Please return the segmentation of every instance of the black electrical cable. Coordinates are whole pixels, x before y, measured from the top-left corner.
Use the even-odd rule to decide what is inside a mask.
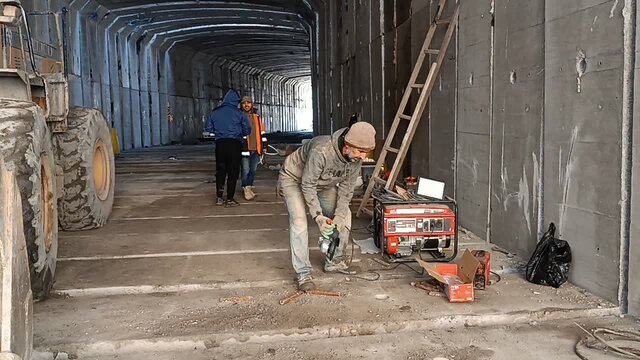
[[[497,280],[496,281],[491,283],[492,285],[497,283],[501,281],[502,280],[501,276],[497,273],[493,271],[490,271],[491,274],[496,276],[497,278]]]
[[[583,348],[605,352],[612,352],[624,358],[636,359],[640,359],[640,347],[619,347],[611,344],[612,341],[623,341],[626,343],[632,342],[633,343],[640,344],[640,332],[618,330],[607,328],[598,328],[588,331],[583,327],[576,323],[577,326],[588,334],[592,338],[583,337],[578,340],[574,347],[575,354],[582,360],[592,360],[580,349]],[[616,336],[616,339],[605,339],[602,335]]]
[[[346,227],[349,233],[348,241],[351,243],[351,254],[347,266],[347,270],[343,274],[352,276],[352,277],[368,281],[376,281],[381,278],[380,271],[387,271],[394,270],[403,265],[420,275],[424,275],[424,271],[419,271],[415,269],[406,263],[398,263],[393,266],[386,268],[379,268],[367,270],[362,274],[367,274],[369,273],[374,275],[373,278],[360,275],[356,274],[352,274],[348,272],[351,266],[353,260],[354,252],[355,247],[352,234],[352,228]]]
[[[356,273],[352,274],[348,271],[351,267],[354,255],[354,249],[355,247],[352,234],[352,228],[346,227],[349,233],[348,240],[351,244],[351,253],[345,274],[345,275],[349,275],[354,277],[360,279],[368,281],[375,281],[380,279],[381,275],[374,270],[369,270],[364,273],[370,273],[374,274],[374,278],[365,277]]]

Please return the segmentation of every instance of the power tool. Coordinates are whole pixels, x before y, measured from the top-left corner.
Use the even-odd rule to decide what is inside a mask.
[[[319,246],[322,253],[325,254],[327,259],[332,261],[335,254],[336,249],[340,246],[340,238],[338,229],[334,227],[332,234],[328,237],[321,236],[319,239]]]
[[[416,261],[410,255],[416,253],[422,258],[423,251],[433,256],[422,260],[429,261],[447,262],[453,260],[457,254],[458,248],[457,213],[457,206],[453,199],[439,200],[415,194],[408,200],[391,195],[387,191],[374,194],[373,222],[374,226],[374,243],[381,249],[385,259],[392,262],[399,261]]]

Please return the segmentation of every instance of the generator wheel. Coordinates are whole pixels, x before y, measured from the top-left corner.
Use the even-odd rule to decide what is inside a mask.
[[[0,157],[4,162],[5,168],[15,174],[21,196],[24,234],[27,246],[30,270],[31,285],[34,299],[40,300],[47,297],[51,289],[55,272],[58,243],[58,217],[56,203],[56,192],[55,161],[50,134],[42,110],[32,102],[9,100],[0,100]]]
[[[4,280],[0,281],[0,297],[3,301],[0,319],[0,337],[5,340],[0,350],[4,354],[16,355],[23,359],[31,359],[31,352],[33,345],[33,316],[32,293],[30,282],[29,265],[22,218],[21,196],[13,173],[6,171],[0,159],[0,235],[0,277]],[[14,358],[9,356],[8,360]],[[0,359],[4,359],[1,354]]]
[[[70,109],[68,117],[68,128],[67,132],[55,135],[57,160],[63,179],[63,187],[58,203],[58,209],[61,228],[65,230],[83,230],[97,228],[103,226],[107,221],[112,209],[114,198],[115,176],[115,163],[110,130],[101,112],[95,109],[78,107]]]

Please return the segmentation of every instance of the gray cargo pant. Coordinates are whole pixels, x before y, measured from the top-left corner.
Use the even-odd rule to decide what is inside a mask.
[[[280,175],[278,182],[278,191],[284,198],[289,216],[289,223],[290,243],[293,267],[297,275],[298,279],[311,275],[312,271],[312,266],[309,259],[309,242],[307,218],[307,206],[299,183],[285,175]],[[337,187],[332,187],[318,192],[318,197],[324,216],[333,219],[337,201],[337,195],[338,191]],[[346,245],[348,241],[349,232],[346,228],[351,229],[351,213],[349,213],[343,228],[340,233],[340,246],[335,252],[333,261],[336,262],[340,261]],[[325,265],[331,264],[325,257]],[[311,243],[316,245],[316,240]],[[311,223],[316,226],[315,222]]]

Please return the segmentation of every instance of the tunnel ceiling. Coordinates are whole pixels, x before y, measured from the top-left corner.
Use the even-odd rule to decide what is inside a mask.
[[[95,15],[117,30],[124,32],[143,34],[145,38],[152,38],[168,47],[180,44],[212,57],[233,61],[263,71],[288,78],[296,78],[309,76],[311,71],[310,44],[311,33],[317,18],[319,0],[257,0],[237,1],[171,0],[96,0],[105,9],[96,9]]]

